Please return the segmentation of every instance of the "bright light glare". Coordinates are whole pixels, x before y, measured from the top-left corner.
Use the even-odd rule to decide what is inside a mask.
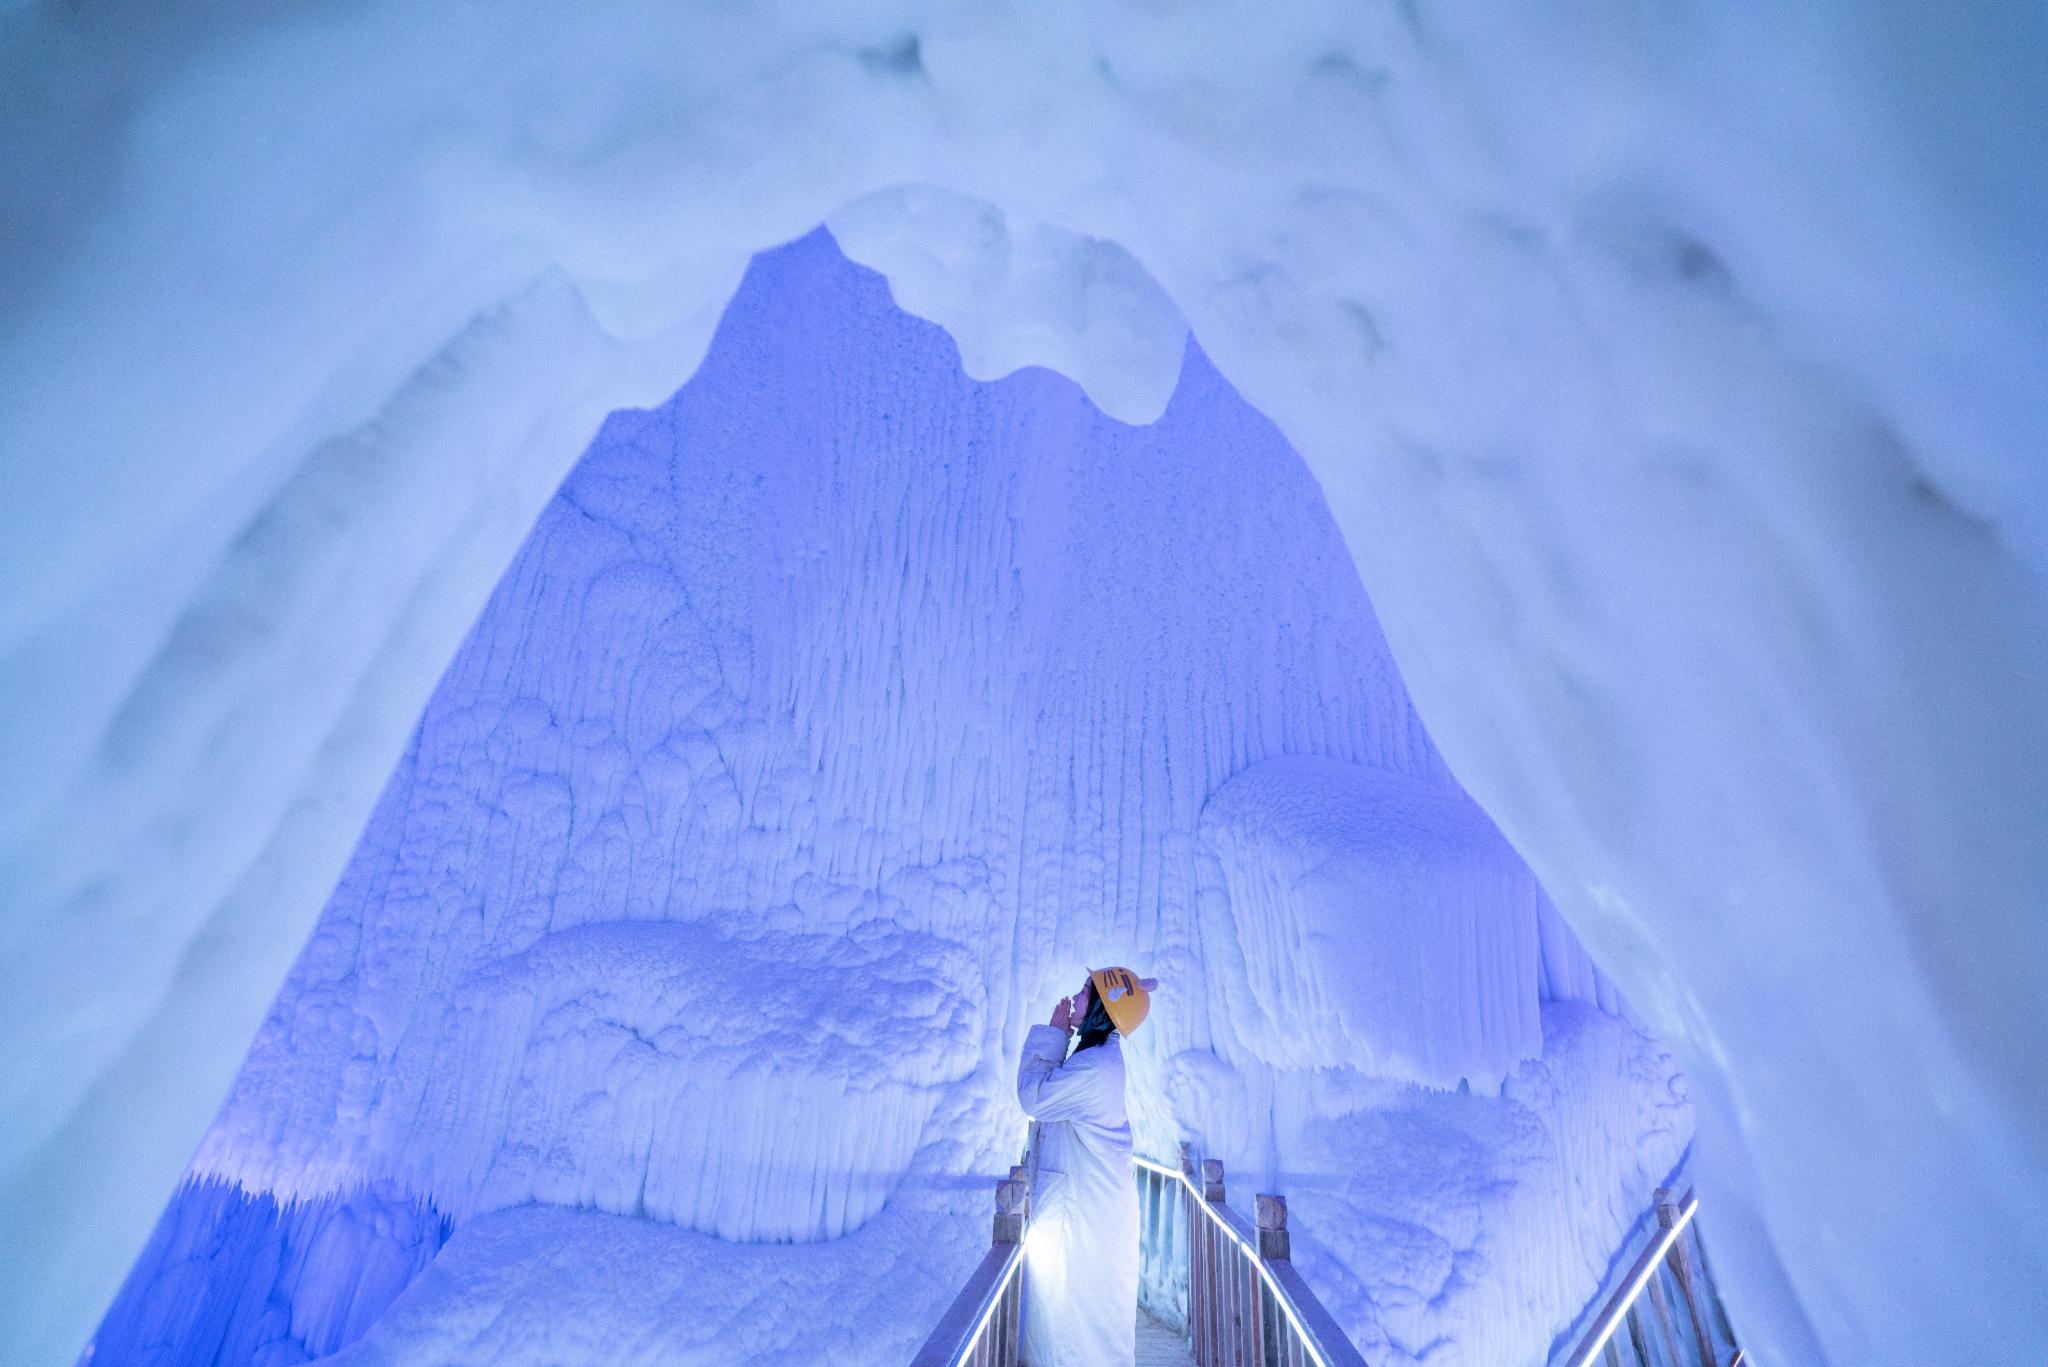
[[[1049,1222],[1043,1223],[1033,1221],[1028,1227],[1024,1242],[1025,1256],[1033,1275],[1054,1280],[1064,1278],[1064,1251],[1062,1241],[1058,1238]]]

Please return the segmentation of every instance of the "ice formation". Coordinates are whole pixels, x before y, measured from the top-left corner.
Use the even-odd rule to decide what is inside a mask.
[[[694,368],[750,253],[827,221],[966,341],[972,366],[1050,359],[1116,413],[1146,417],[1184,329],[1301,451],[1333,512],[1433,737],[1694,1080],[1718,1265],[1746,1342],[1763,1362],[2014,1361],[2048,1332],[2042,1005],[2048,758],[2044,342],[2042,23],[2033,4],[1453,8],[1439,3],[943,6],[440,6],[84,8],[21,0],[0,12],[0,461],[0,773],[0,1041],[0,1359],[63,1361],[85,1337],[179,1175],[476,609],[606,411],[661,399]]]
[[[1318,757],[1287,756],[1263,761],[1230,778],[1204,806],[1203,831],[1226,891],[1218,916],[1240,941],[1253,1000],[1281,1009],[1243,1028],[1246,1048],[1277,1066],[1352,1067],[1377,1075],[1451,1088],[1477,1077],[1494,1088],[1515,1064],[1542,1051],[1537,995],[1541,890],[1486,818],[1462,793],[1381,770]]]
[[[1168,977],[1171,1002],[1133,1043],[1136,1107],[1153,1153],[1190,1134],[1238,1171],[1326,1181],[1333,1267],[1360,1251],[1345,1228],[1400,1218],[1404,1239],[1338,1286],[1361,1334],[1380,1333],[1374,1292],[1417,1297],[1398,1327],[1447,1362],[1535,1356],[1592,1295],[1606,1260],[1691,1133],[1670,1069],[1608,1070],[1526,1100],[1533,1077],[1579,1072],[1604,1054],[1547,1039],[1537,1015],[1547,985],[1603,986],[1568,934],[1542,940],[1547,902],[1503,838],[1449,778],[1408,705],[1349,559],[1299,457],[1191,348],[1170,406],[1154,425],[1125,427],[1044,370],[973,384],[944,333],[909,317],[821,231],[756,263],[695,379],[660,410],[614,416],[540,520],[451,666],[157,1239],[212,1219],[212,1257],[144,1259],[98,1342],[179,1342],[233,1360],[347,1347],[397,1291],[384,1242],[366,1248],[360,1273],[339,1254],[370,1194],[410,1194],[413,1226],[455,1225],[445,1262],[356,1350],[371,1360],[682,1360],[899,1361],[946,1304],[939,1276],[846,1348],[848,1325],[808,1311],[818,1296],[873,1296],[878,1269],[941,1256],[956,1281],[977,1256],[987,1178],[1012,1160],[1022,1126],[1008,1087],[1024,1028],[1083,959],[1140,958]],[[652,1327],[611,1291],[565,1273],[564,1249],[621,1238],[610,1215],[642,1217],[729,1242],[641,1234],[719,1286]],[[1333,1142],[1323,1127],[1392,1109],[1472,1183],[1451,1202],[1352,1191],[1356,1174],[1415,1161],[1388,1144]],[[333,1235],[328,1259],[243,1276],[277,1206]],[[1602,1200],[1567,1223],[1534,1220],[1502,1199],[1571,1179]],[[522,1321],[576,1328],[473,1337],[511,1299]],[[1434,1251],[1490,1261],[1445,1286]],[[827,1243],[793,1264],[744,1246]],[[237,1322],[202,1307],[254,1302],[274,1313]],[[549,1227],[542,1265],[511,1230]],[[1606,1139],[1573,1156],[1567,1133],[1590,1125]],[[1606,1032],[1649,1045],[1631,1025],[1593,1009]],[[250,1194],[223,1217],[224,1185]]]

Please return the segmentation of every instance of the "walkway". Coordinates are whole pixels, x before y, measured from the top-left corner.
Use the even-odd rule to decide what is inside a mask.
[[[1182,1337],[1141,1309],[1138,1313],[1136,1367],[1194,1367],[1189,1341]]]

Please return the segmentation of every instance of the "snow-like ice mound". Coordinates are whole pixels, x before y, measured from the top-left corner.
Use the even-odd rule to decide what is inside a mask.
[[[783,1241],[837,1237],[880,1210],[908,1165],[944,1085],[962,1080],[978,1062],[981,1031],[975,998],[933,986],[973,980],[975,961],[960,945],[872,923],[843,934],[724,936],[701,925],[618,922],[586,925],[546,936],[521,952],[485,966],[453,991],[438,1041],[400,1072],[424,1076],[420,1105],[435,1121],[397,1160],[402,1178],[456,1216],[535,1200],[650,1217],[736,1240]]]
[[[1614,1228],[1627,1229],[1641,1211],[1630,1203],[1668,1178],[1692,1137],[1692,1115],[1668,1052],[1634,1027],[1580,1002],[1542,1006],[1543,1054],[1516,1067],[1497,1097],[1304,1076],[1297,1085],[1324,1093],[1294,1143],[1288,1191],[1296,1261],[1336,1313],[1356,1323],[1367,1304],[1389,1367],[1450,1362],[1492,1365],[1544,1362],[1550,1341],[1587,1301],[1586,1286],[1599,1283],[1616,1251]],[[1502,1345],[1491,1358],[1472,1351],[1477,1344]]]
[[[1260,1020],[1242,1031],[1248,1052],[1278,1067],[1338,1067],[1451,1088],[1468,1081],[1494,1089],[1512,1068],[1543,1048],[1537,998],[1540,888],[1488,819],[1461,791],[1323,758],[1288,756],[1254,765],[1217,790],[1202,815],[1202,837],[1217,853]]]
[[[909,1361],[931,1328],[905,1308],[943,1308],[987,1245],[989,1201],[925,1192],[894,1201],[888,1212],[854,1236],[817,1245],[732,1245],[661,1223],[549,1206],[528,1206],[492,1213],[462,1225],[438,1258],[365,1338],[326,1361],[333,1367],[559,1367],[567,1362],[607,1367],[673,1367],[677,1364],[895,1364]]]

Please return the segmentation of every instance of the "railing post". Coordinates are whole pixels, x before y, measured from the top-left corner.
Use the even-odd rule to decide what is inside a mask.
[[[1647,1287],[1647,1294],[1662,1334],[1662,1338],[1672,1363],[1683,1364],[1676,1324],[1660,1277],[1653,1275]]]
[[[1290,1251],[1286,1201],[1281,1195],[1260,1193],[1255,1196],[1255,1214],[1258,1255],[1261,1262],[1290,1261]],[[1251,1285],[1255,1310],[1254,1361],[1262,1367],[1267,1359],[1265,1298],[1257,1267],[1252,1269]],[[1282,1357],[1288,1339],[1275,1309],[1274,1334]]]
[[[1290,1242],[1287,1224],[1287,1205],[1284,1196],[1259,1193],[1255,1198],[1256,1223],[1259,1234],[1259,1256],[1268,1261],[1290,1259]]]
[[[1188,1320],[1193,1358],[1198,1367],[1206,1363],[1206,1343],[1200,1287],[1202,1271],[1202,1231],[1195,1193],[1197,1166],[1189,1143],[1183,1141],[1180,1146],[1180,1165],[1184,1178],[1182,1197],[1188,1240]]]
[[[1231,1313],[1231,1282],[1228,1271],[1232,1256],[1212,1221],[1205,1214],[1201,1221],[1209,1248],[1202,1258],[1202,1299],[1208,1303],[1208,1363],[1221,1363],[1221,1367],[1237,1367],[1237,1343]],[[1205,1157],[1202,1161],[1202,1200],[1211,1205],[1223,1205],[1223,1159]]]
[[[1690,1250],[1684,1236],[1674,1240],[1668,1256],[1684,1297],[1701,1363],[1708,1367],[1715,1367],[1717,1354],[1698,1296],[1697,1277]],[[1670,1229],[1676,1225],[1679,1213],[1676,1198],[1669,1188],[1659,1187],[1655,1194],[1655,1207],[1659,1228]]]
[[[1003,1292],[996,1312],[991,1341],[984,1345],[985,1354],[996,1367],[1012,1367],[1019,1362],[1024,1285],[1021,1268]],[[1021,1244],[1024,1238],[1029,1210],[1029,1183],[1023,1176],[1024,1168],[1013,1166],[1011,1177],[997,1184],[993,1240],[997,1246]]]
[[[1630,1305],[1627,1311],[1625,1323],[1630,1339],[1631,1345],[1638,1363],[1647,1364],[1652,1362],[1643,1324],[1643,1319],[1639,1312],[1640,1300]]]
[[[1028,1185],[1015,1177],[997,1182],[993,1242],[1000,1245],[1014,1245],[1022,1242],[1029,1201]]]

